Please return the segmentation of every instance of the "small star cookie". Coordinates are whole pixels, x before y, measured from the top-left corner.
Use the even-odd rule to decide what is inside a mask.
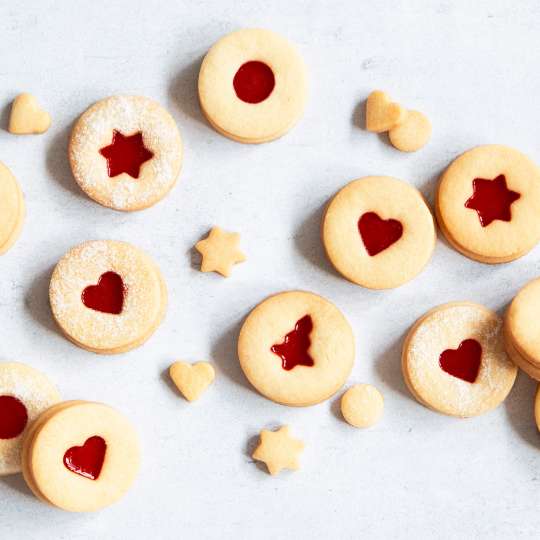
[[[230,233],[225,231],[218,227],[214,227],[210,232],[207,238],[198,242],[194,248],[202,255],[201,272],[216,272],[225,277],[229,276],[234,264],[245,261],[246,257],[239,248],[240,235],[237,233]]]
[[[292,438],[288,426],[282,426],[279,430],[275,431],[262,430],[260,436],[260,442],[252,455],[254,459],[265,463],[271,475],[276,475],[283,469],[297,470],[300,466],[299,461],[299,454],[304,450],[304,444],[302,441]]]

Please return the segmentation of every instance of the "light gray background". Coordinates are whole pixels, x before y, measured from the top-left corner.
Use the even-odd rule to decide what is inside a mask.
[[[540,162],[539,116],[540,72],[538,45],[540,6],[537,1],[335,1],[331,2],[219,1],[206,2],[102,1],[0,1],[0,121],[5,128],[11,100],[19,91],[33,92],[52,115],[53,127],[43,136],[16,137],[0,130],[0,159],[10,167],[24,189],[28,213],[21,240],[0,261],[0,359],[24,361],[48,373],[66,397],[105,401],[132,417],[142,437],[144,457],[138,483],[120,503],[95,515],[74,515],[44,505],[32,496],[19,475],[0,480],[0,538],[78,539],[219,538],[493,538],[538,537],[540,492],[540,440],[531,414],[535,384],[522,374],[506,402],[495,411],[471,420],[451,419],[426,410],[410,397],[401,378],[399,356],[403,336],[414,319],[436,304],[466,298],[502,311],[519,287],[540,272],[540,249],[511,264],[492,267],[469,261],[439,240],[431,265],[413,282],[393,291],[373,292],[351,285],[333,272],[325,260],[318,236],[322,208],[329,197],[349,180],[368,174],[388,174],[411,181],[431,200],[439,173],[457,154],[479,143],[501,143],[515,146]],[[384,421],[369,431],[354,430],[340,419],[338,396],[318,406],[298,410],[273,404],[256,394],[242,376],[235,354],[236,335],[247,312],[268,294],[291,288],[311,289],[337,303],[352,324],[358,342],[357,360],[349,382],[372,382],[385,394]],[[49,313],[47,289],[52,266],[71,246],[95,237],[132,241],[156,258],[169,285],[170,305],[165,322],[144,347],[119,357],[100,357],[76,348],[59,335]],[[161,101],[176,118],[185,142],[185,165],[178,185],[163,202],[146,211],[124,215],[101,207],[81,193],[72,179],[65,152],[72,121],[92,102],[115,93],[143,94]],[[244,146],[223,138],[206,125],[199,110],[195,83],[201,58],[212,43],[230,30],[254,26],[268,27],[296,41],[310,69],[311,94],[304,120],[284,139],[260,146]],[[426,148],[410,156],[396,151],[381,137],[363,131],[362,100],[375,88],[385,89],[404,105],[424,111],[434,123],[433,139]],[[272,478],[249,458],[259,429],[286,423],[306,444],[301,471]],[[236,267],[230,280],[199,272],[191,247],[215,224],[240,233],[248,261]],[[165,373],[175,359],[210,360],[217,368],[217,381],[199,403],[189,404],[176,394]]]

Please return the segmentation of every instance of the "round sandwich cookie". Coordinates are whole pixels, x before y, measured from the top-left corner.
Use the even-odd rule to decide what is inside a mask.
[[[344,277],[356,284],[373,289],[385,289],[397,287],[411,280],[421,272],[432,256],[436,239],[434,220],[425,200],[417,189],[398,179],[382,176],[371,176],[352,181],[339,191],[331,200],[326,209],[322,223],[322,241],[330,262]]]
[[[0,161],[0,255],[5,253],[11,248],[18,238],[21,232],[24,221],[25,213],[25,208],[23,194],[16,179],[9,169]]]
[[[535,419],[537,427],[540,431],[540,385],[539,385],[536,392],[534,408]]]
[[[500,145],[487,145],[474,148],[455,159],[442,175],[437,192],[436,212],[440,227],[451,245],[467,257],[486,263],[502,263],[514,260],[528,253],[540,240],[540,169],[526,156],[515,149]]]
[[[540,278],[537,278],[527,284],[520,290],[512,301],[506,313],[504,323],[505,341],[508,354],[516,364],[534,379],[540,380],[540,337],[538,333],[537,321],[540,314]]]
[[[13,362],[0,362],[0,476],[21,472],[21,459],[22,441],[30,423],[45,410],[60,401],[60,396],[57,389],[47,377],[37,370],[25,364]]]
[[[242,143],[263,143],[279,138],[291,129],[302,116],[307,98],[307,74],[303,60],[293,45],[283,37],[271,31],[262,29],[243,29],[224,36],[211,47],[201,65],[198,84],[199,97],[202,111],[214,129],[226,137]]]
[[[429,311],[414,324],[404,342],[402,356],[402,368],[405,381],[414,397],[425,406],[444,414],[459,417],[470,417],[482,414],[498,406],[508,395],[515,381],[517,369],[505,352],[501,318],[495,313],[480,305],[468,302],[454,302],[437,307]]]
[[[172,116],[156,102],[148,98],[139,96],[112,96],[95,103],[80,116],[72,131],[69,146],[69,159],[74,177],[84,192],[91,198],[104,206],[123,211],[134,211],[150,207],[165,197],[175,184],[181,169],[183,150],[180,134]]]
[[[165,283],[158,267],[143,251],[126,242],[107,240],[87,241],[73,248],[58,262],[51,279],[49,293],[53,316],[66,336],[77,345],[87,350],[103,354],[114,354],[128,351],[142,345],[155,331],[164,317],[167,304],[167,293]]]
[[[288,291],[271,296],[258,305],[249,315],[243,325],[238,339],[238,354],[241,366],[247,378],[256,389],[267,398],[284,405],[299,406],[313,405],[329,398],[344,384],[353,366],[355,351],[354,338],[351,327],[343,315],[332,303],[313,293],[300,291]]]
[[[65,510],[75,512],[87,512],[99,510],[116,502],[128,491],[138,473],[140,458],[138,437],[130,422],[116,410],[105,404],[83,401],[70,401],[61,403],[44,412],[30,427],[23,443],[22,461],[24,478],[32,491],[40,500]]]

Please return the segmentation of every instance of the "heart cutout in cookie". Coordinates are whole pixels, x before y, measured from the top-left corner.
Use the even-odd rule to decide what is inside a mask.
[[[378,216],[375,212],[367,212],[362,215],[358,222],[358,229],[367,252],[369,256],[374,256],[386,249],[400,239],[403,233],[403,227],[400,221],[393,219],[384,220]]]
[[[86,440],[83,446],[74,446],[70,448],[65,452],[63,460],[65,467],[74,473],[93,480],[97,480],[101,472],[105,457],[107,446],[105,440],[101,437],[96,435],[91,437]]]
[[[169,373],[175,385],[185,398],[189,401],[194,401],[198,399],[215,379],[215,371],[211,364],[205,362],[201,362],[193,364],[189,364],[185,362],[179,361],[171,365],[169,369]]]
[[[373,132],[380,133],[388,131],[403,122],[407,115],[407,111],[400,105],[390,100],[386,93],[377,90],[373,92],[368,96],[366,104],[366,130]]]
[[[51,124],[51,119],[49,113],[43,110],[39,105],[35,97],[30,94],[24,93],[16,97],[12,104],[8,130],[14,134],[40,134],[46,132],[49,128]]]
[[[83,304],[87,307],[96,311],[112,314],[120,314],[123,309],[124,297],[126,289],[120,275],[112,271],[108,271],[101,275],[98,281],[97,285],[90,285],[83,290],[81,297]]]
[[[473,339],[466,339],[460,343],[457,349],[448,349],[442,352],[439,358],[439,363],[442,370],[451,375],[470,383],[474,383],[478,375],[481,363],[482,352],[482,348],[479,342]]]

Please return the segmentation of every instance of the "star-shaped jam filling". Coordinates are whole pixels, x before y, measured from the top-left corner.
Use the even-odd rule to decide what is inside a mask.
[[[138,132],[132,135],[123,135],[119,130],[114,130],[111,144],[100,149],[99,153],[107,159],[108,174],[110,178],[126,173],[137,180],[140,174],[140,169],[143,163],[153,158],[154,154],[144,146],[142,133]]]
[[[282,368],[288,372],[299,365],[310,367],[314,365],[314,361],[308,352],[311,345],[310,334],[313,328],[313,323],[310,315],[306,315],[298,320],[294,329],[285,336],[284,341],[280,344],[276,344],[271,347],[271,351],[282,359]]]
[[[499,220],[507,222],[511,221],[511,204],[520,198],[520,194],[507,188],[505,175],[501,174],[492,180],[489,179],[477,178],[473,180],[473,195],[466,202],[464,207],[476,210],[482,227],[487,227],[495,220]]]

